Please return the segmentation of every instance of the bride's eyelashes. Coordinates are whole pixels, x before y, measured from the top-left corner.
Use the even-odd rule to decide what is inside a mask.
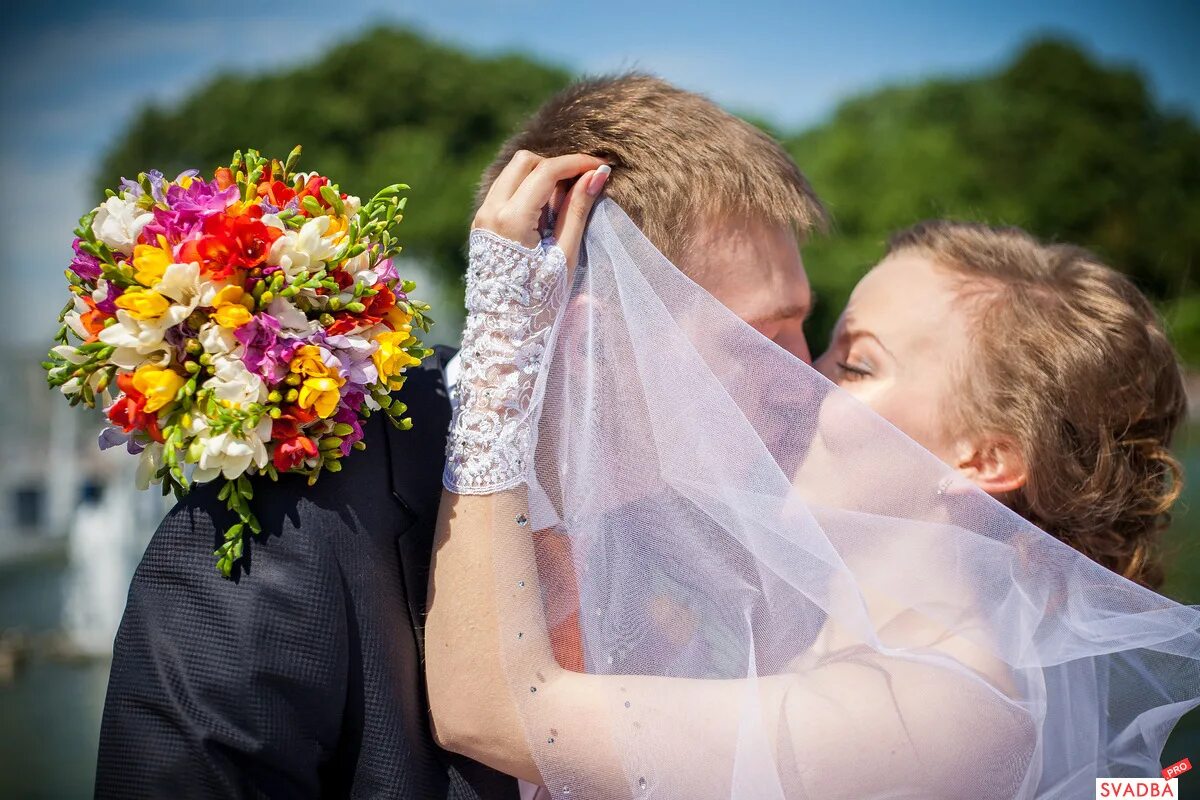
[[[873,374],[871,366],[865,362],[859,363],[852,363],[840,360],[835,363],[845,380],[860,380],[869,377]]]

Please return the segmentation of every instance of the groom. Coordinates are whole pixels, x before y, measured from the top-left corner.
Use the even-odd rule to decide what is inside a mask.
[[[408,404],[414,428],[400,433],[375,414],[364,428],[368,447],[310,488],[298,475],[257,483],[253,507],[266,533],[252,544],[234,581],[217,574],[211,555],[230,519],[212,484],[199,487],[171,511],[154,535],[134,577],[117,639],[100,740],[96,795],[105,798],[268,797],[517,798],[516,781],[438,748],[430,728],[422,669],[424,602],[450,412],[445,369],[450,352],[440,349],[431,364],[412,371],[398,397]],[[578,83],[548,102],[505,147],[484,178],[483,190],[516,153],[529,160],[575,152],[592,153],[614,165],[607,191],[663,252],[706,289],[767,336],[807,360],[803,323],[812,301],[796,242],[824,219],[823,210],[797,167],[773,140],[704,99],[652,78],[634,75]]]

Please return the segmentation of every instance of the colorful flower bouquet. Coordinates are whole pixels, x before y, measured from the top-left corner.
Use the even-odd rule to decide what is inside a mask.
[[[104,403],[109,425],[99,437],[102,449],[120,444],[139,457],[138,481],[144,487],[153,482],[181,497],[192,484],[224,479],[219,497],[239,517],[216,552],[218,570],[227,577],[243,553],[245,532],[262,531],[248,504],[254,494],[249,475],[299,473],[314,483],[322,471],[337,472],[352,449],[362,449],[362,421],[378,409],[403,430],[411,426],[404,404],[389,396],[404,383],[404,372],[430,354],[413,332],[430,328],[429,306],[411,299],[414,283],[400,279],[392,259],[401,249],[395,236],[405,204],[403,183],[386,187],[367,203],[343,193],[324,176],[294,172],[299,146],[283,162],[263,158],[254,150],[238,153],[207,182],[192,169],[169,181],[158,171],[140,174],[79,221],[68,278],[72,298],[59,318],[63,324],[45,366],[50,386],[59,388],[74,405]]]

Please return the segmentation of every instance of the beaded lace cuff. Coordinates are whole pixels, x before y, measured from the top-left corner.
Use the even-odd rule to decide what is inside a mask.
[[[491,494],[524,482],[534,419],[533,393],[553,323],[565,293],[566,258],[562,250],[549,239],[532,249],[479,228],[471,232],[466,294],[467,315],[460,354],[461,370],[455,389],[457,404],[450,430],[443,484],[448,490],[461,494]]]

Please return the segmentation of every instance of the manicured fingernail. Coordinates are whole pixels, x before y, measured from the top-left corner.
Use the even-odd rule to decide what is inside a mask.
[[[587,193],[593,197],[598,196],[602,190],[611,172],[611,167],[608,165],[603,165],[596,169],[587,188]]]

